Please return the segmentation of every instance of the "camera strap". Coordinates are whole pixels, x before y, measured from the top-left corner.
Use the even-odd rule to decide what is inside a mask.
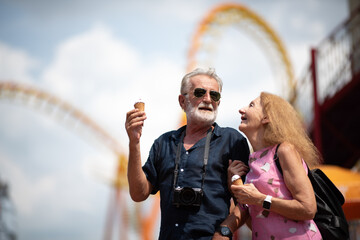
[[[210,128],[207,133],[205,145],[204,154],[203,170],[202,179],[201,189],[203,188],[206,172],[206,168],[208,161],[210,146],[210,142],[211,138],[212,128]],[[178,143],[175,161],[175,163],[174,178],[173,187],[175,190],[179,169],[178,171],[179,166],[182,143],[185,135],[185,131],[187,130],[184,130],[181,135],[179,143]]]

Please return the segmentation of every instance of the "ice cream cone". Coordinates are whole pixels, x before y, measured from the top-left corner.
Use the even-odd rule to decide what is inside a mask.
[[[139,102],[141,101],[137,102],[134,104],[134,106],[135,108],[141,110],[139,111],[144,111],[145,107],[145,103],[143,102]]]
[[[243,185],[243,182],[240,176],[238,175],[234,175],[231,180],[232,184],[237,185]]]
[[[237,180],[232,183],[232,184],[237,185],[243,185],[243,182],[241,178]]]

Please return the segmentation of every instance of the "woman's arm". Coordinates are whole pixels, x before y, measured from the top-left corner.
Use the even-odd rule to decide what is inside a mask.
[[[313,188],[309,179],[303,166],[301,157],[293,145],[289,143],[285,142],[280,145],[278,151],[278,155],[280,164],[282,168],[283,172],[284,181],[288,189],[292,193],[293,200],[273,199],[272,210],[282,215],[291,219],[300,220],[304,220],[313,219],[316,213],[316,201]]]
[[[271,212],[275,212],[287,218],[295,220],[308,220],[314,218],[316,211],[316,202],[314,192],[310,181],[304,169],[300,155],[291,143],[283,142],[278,149],[278,155],[281,167],[282,167],[284,180],[286,186],[291,193],[293,198],[292,200],[287,200],[273,197],[270,210]],[[253,184],[246,184],[242,186],[231,186],[232,191],[239,202],[245,204],[262,206],[263,202],[267,195],[259,192]]]

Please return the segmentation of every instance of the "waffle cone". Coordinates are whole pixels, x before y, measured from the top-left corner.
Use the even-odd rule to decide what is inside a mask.
[[[243,182],[241,178],[238,179],[231,184],[238,185],[243,185]]]
[[[135,108],[141,110],[139,111],[144,111],[145,107],[145,103],[143,102],[136,102],[134,105]]]

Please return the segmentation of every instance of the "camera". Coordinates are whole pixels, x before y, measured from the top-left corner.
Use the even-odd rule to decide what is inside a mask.
[[[203,190],[200,188],[182,187],[184,188],[178,187],[174,189],[173,196],[173,205],[178,206],[176,207],[183,206],[193,206],[197,207],[201,205],[201,202],[203,194]]]

